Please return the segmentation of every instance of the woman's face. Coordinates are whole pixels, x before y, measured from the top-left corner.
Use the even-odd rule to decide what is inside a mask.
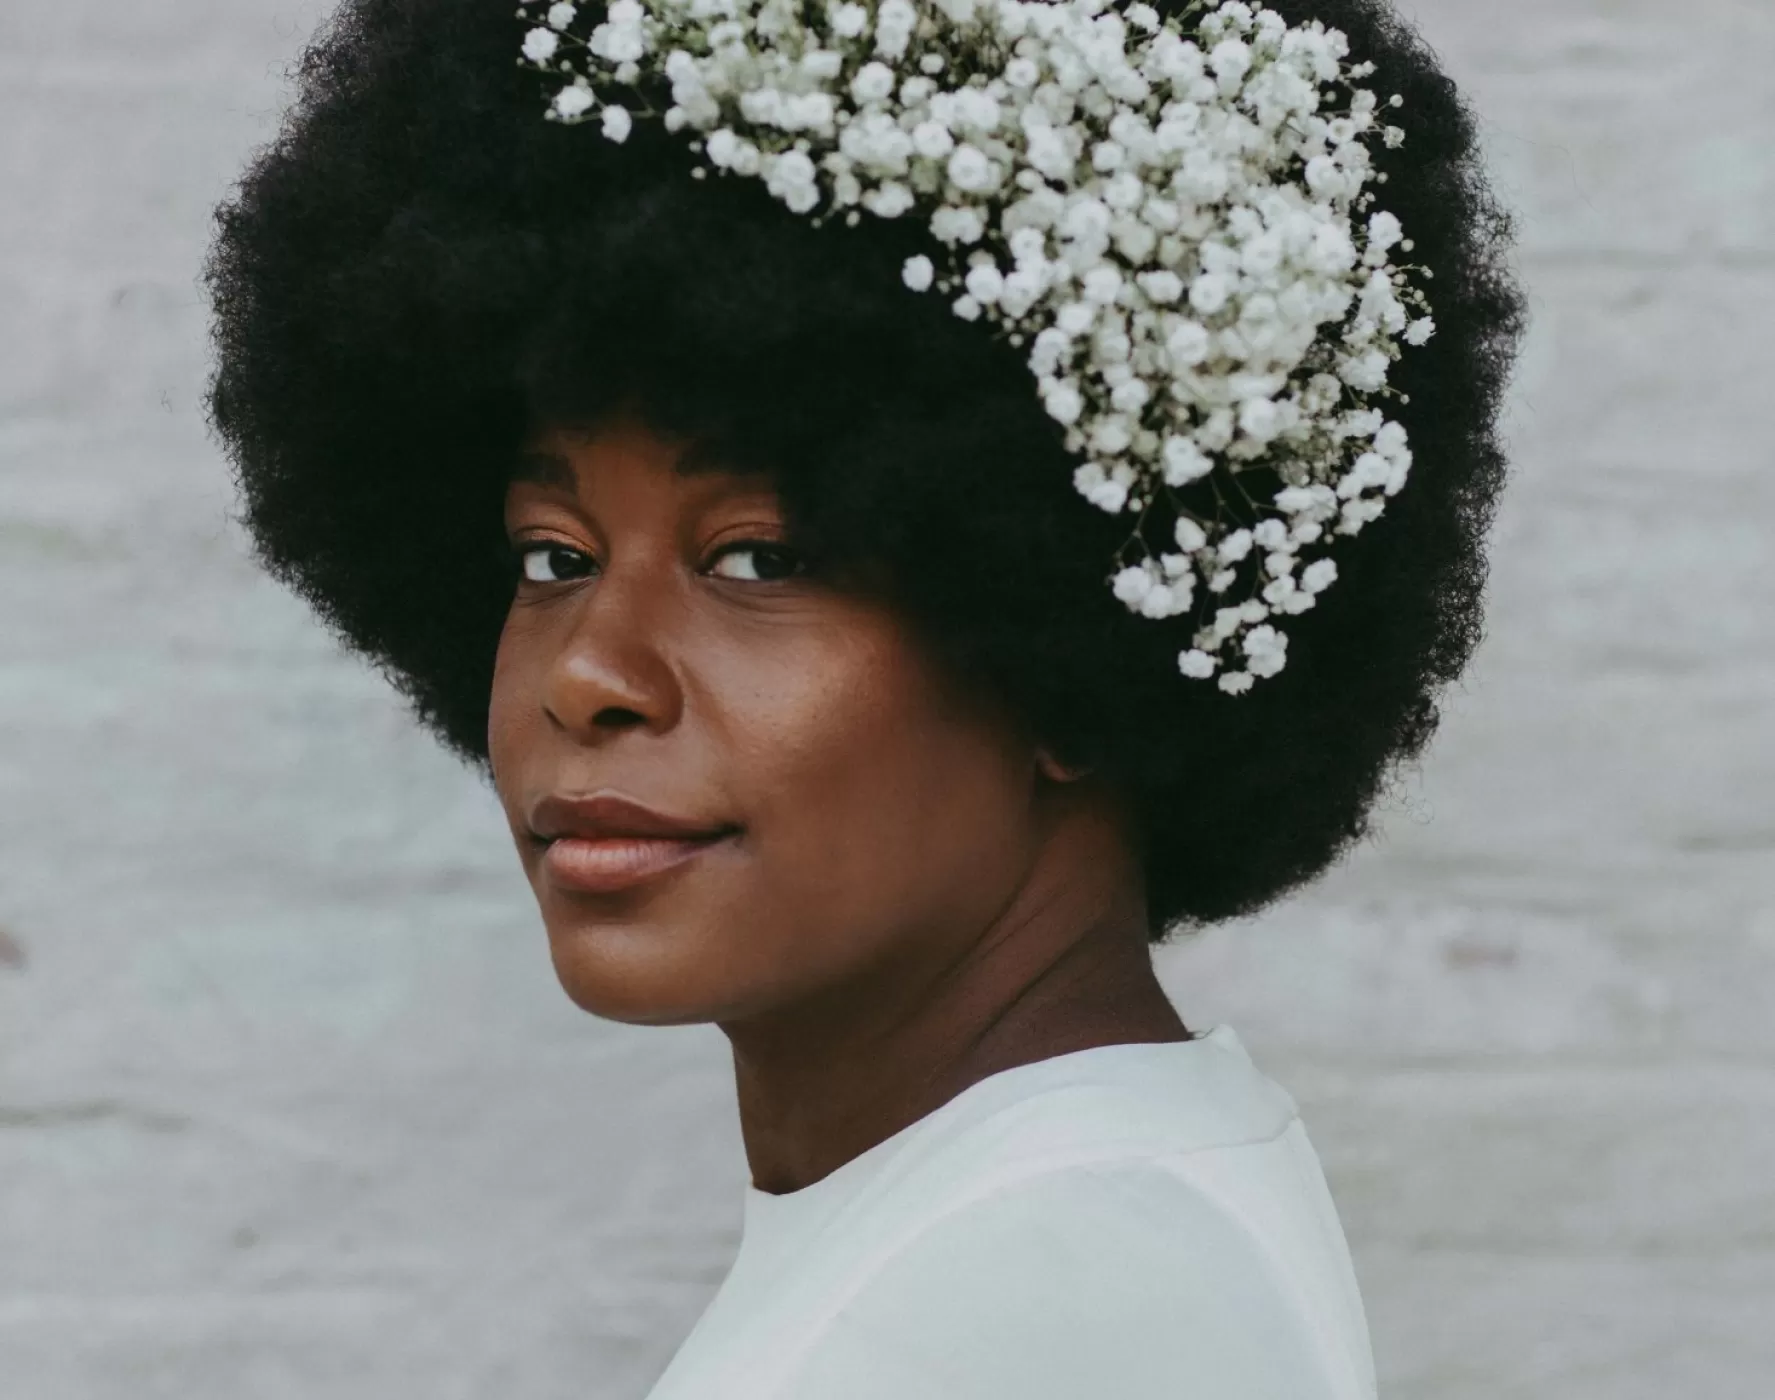
[[[896,973],[915,979],[953,964],[1009,900],[1034,858],[1039,753],[1007,717],[947,682],[888,605],[839,588],[794,552],[768,480],[707,467],[676,472],[683,446],[624,416],[591,434],[550,433],[538,441],[506,498],[506,530],[525,563],[498,649],[488,739],[496,784],[547,928],[554,964],[567,993],[587,1011],[629,1023],[737,1022],[815,1001],[837,1011]],[[622,837],[645,826],[599,798],[619,797],[707,834],[693,842]]]

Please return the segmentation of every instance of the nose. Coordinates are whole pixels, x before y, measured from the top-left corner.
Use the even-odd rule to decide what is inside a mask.
[[[639,565],[629,568],[609,567],[587,586],[559,649],[549,662],[542,693],[543,707],[557,727],[588,743],[637,725],[663,734],[676,725],[683,710],[683,691],[670,657],[678,650],[671,643],[683,621],[672,581],[658,570]]]

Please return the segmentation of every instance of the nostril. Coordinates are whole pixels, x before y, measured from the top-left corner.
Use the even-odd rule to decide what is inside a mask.
[[[598,711],[594,719],[595,724],[602,727],[619,728],[645,723],[644,717],[637,711],[624,707],[608,706]]]

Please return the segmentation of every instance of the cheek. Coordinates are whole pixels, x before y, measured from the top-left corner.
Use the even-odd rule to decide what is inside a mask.
[[[538,713],[534,689],[535,667],[509,619],[498,644],[490,690],[487,743],[495,787],[503,800],[510,796],[500,776],[515,772],[528,746]]]
[[[749,720],[741,767],[749,806],[757,816],[758,853],[771,885],[772,900],[796,932],[795,955],[828,965],[881,954],[897,941],[977,927],[1003,902],[1027,860],[1034,759],[1007,728],[957,702],[904,642],[890,634],[804,675],[822,677],[818,683],[761,693]]]

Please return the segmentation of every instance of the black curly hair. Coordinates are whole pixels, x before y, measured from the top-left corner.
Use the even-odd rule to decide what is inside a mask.
[[[624,144],[543,119],[544,80],[515,61],[525,23],[501,0],[346,0],[300,61],[294,108],[223,207],[206,274],[215,312],[211,420],[232,458],[259,560],[400,687],[425,723],[483,771],[493,659],[515,576],[500,524],[503,492],[520,443],[537,426],[585,427],[630,404],[658,431],[704,443],[728,462],[773,473],[791,529],[828,556],[878,562],[908,623],[958,674],[1005,697],[1063,758],[1097,764],[1130,798],[1142,836],[1151,936],[1253,912],[1315,877],[1361,835],[1393,765],[1418,755],[1437,726],[1437,692],[1461,673],[1481,635],[1485,540],[1505,473],[1495,421],[1524,313],[1506,262],[1511,224],[1483,181],[1471,115],[1426,46],[1379,0],[1265,0],[1293,24],[1315,17],[1345,32],[1380,95],[1403,94],[1404,148],[1376,152],[1386,198],[1429,270],[1438,335],[1395,367],[1416,466],[1382,518],[1336,548],[1340,580],[1310,613],[1291,619],[1288,668],[1239,697],[1176,672],[1195,621],[1135,618],[1105,586],[1130,527],[1079,498],[1061,428],[1043,409],[1022,351],[953,316],[943,296],[907,293],[898,270],[910,253],[941,251],[915,219],[814,226],[745,177],[695,179],[687,138],[641,122]]]

